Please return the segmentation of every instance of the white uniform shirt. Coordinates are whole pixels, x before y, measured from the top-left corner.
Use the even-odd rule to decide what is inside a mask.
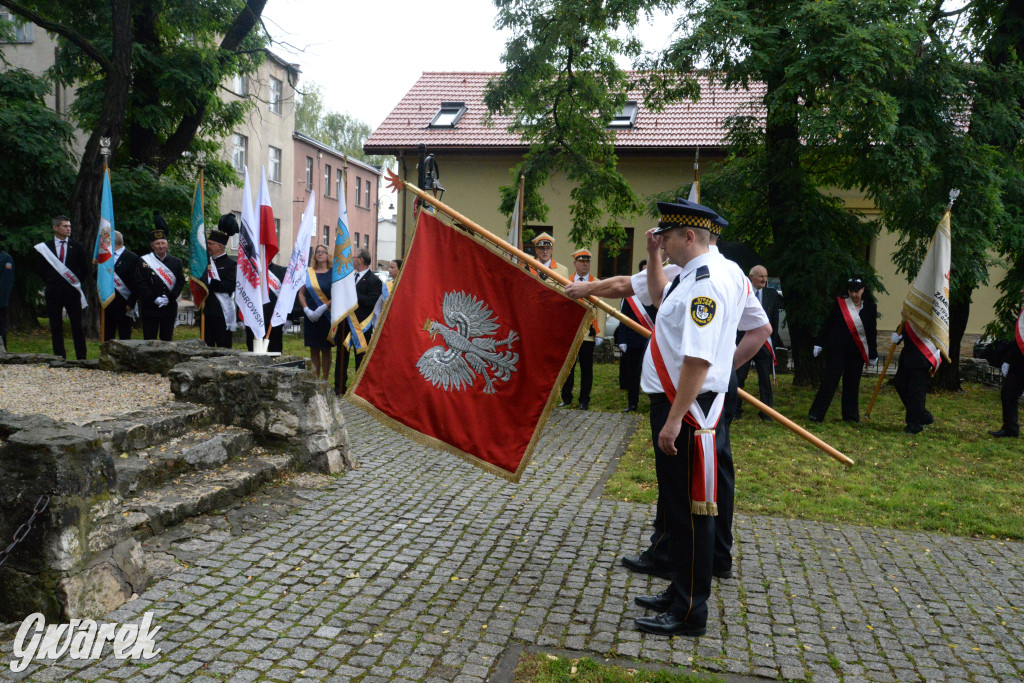
[[[647,277],[647,271],[643,270],[631,276],[631,283],[634,293],[643,304],[647,306],[653,306],[654,302],[648,290]],[[673,264],[668,264],[663,267],[664,273],[670,283],[683,270],[680,266]]]
[[[736,310],[728,311],[729,317],[726,328],[744,332],[750,330],[759,328],[770,322],[762,306],[756,297],[755,292],[749,280],[738,264],[722,255],[717,246],[709,246],[709,254],[721,265],[721,271],[732,286],[744,290],[746,294],[742,307]]]
[[[665,288],[654,331],[660,352],[673,385],[677,384],[684,357],[698,358],[711,363],[707,374],[700,392],[712,391],[719,393],[727,391],[731,375],[738,312],[744,310],[748,294],[746,286],[737,287],[721,257],[708,253],[694,258],[681,269],[679,285],[668,295],[672,287],[671,282]],[[665,393],[654,362],[649,345],[644,357],[640,388],[646,393]],[[706,265],[708,274],[697,279],[697,270]]]

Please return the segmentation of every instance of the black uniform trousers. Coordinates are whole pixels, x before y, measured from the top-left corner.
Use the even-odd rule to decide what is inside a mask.
[[[771,353],[766,346],[762,346],[750,361],[739,368],[736,372],[739,388],[744,388],[751,362],[754,364],[758,377],[759,393],[760,401],[773,408],[772,368],[773,360]],[[737,415],[742,415],[742,406],[737,406]]]
[[[578,365],[580,371],[580,405],[589,403],[593,380],[593,363],[594,351],[596,342],[586,340],[581,343],[576,360],[561,389],[561,399],[563,403],[571,403],[573,394],[575,372]]]
[[[622,353],[620,360],[620,386],[627,391],[627,404],[629,408],[636,409],[639,403],[640,385],[645,348],[636,349],[627,347],[626,351]]]
[[[1004,377],[1001,391],[1002,415],[1003,421],[1002,428],[1005,432],[1019,435],[1018,410],[1018,399],[1024,391],[1024,364],[1011,364],[1008,374]]]
[[[0,342],[2,342],[5,349],[7,348],[7,315],[8,307],[0,307]]]
[[[104,310],[104,341],[112,339],[116,336],[120,339],[125,340],[131,339],[133,321],[127,311],[127,300],[119,293],[115,292],[113,300]]]
[[[355,367],[357,372],[366,353],[358,353],[343,343],[348,327],[343,321],[339,326],[336,338],[336,342],[339,348],[336,354],[336,362],[334,370],[335,392],[340,395],[346,392],[348,377],[348,364],[350,354],[355,354]],[[371,328],[364,336],[368,346],[375,329]]]
[[[932,416],[926,409],[926,399],[930,364],[908,338],[899,357],[897,370],[892,383],[905,407],[905,421],[907,426],[918,427],[933,422]]]
[[[173,301],[159,309],[159,313],[155,315],[152,314],[143,316],[143,338],[147,340],[151,340],[159,338],[162,341],[171,341],[173,337],[173,333],[177,317],[177,302]]]
[[[86,359],[87,353],[86,341],[83,326],[83,312],[80,296],[76,290],[68,287],[68,291],[47,292],[45,298],[53,351],[54,355],[66,358],[63,324],[63,312],[65,309],[70,323],[76,359],[81,360]]]
[[[658,447],[658,436],[667,419],[672,405],[664,394],[651,395],[651,426],[659,488],[659,502],[664,518],[668,567],[677,573],[669,588],[674,599],[670,611],[678,618],[695,627],[705,627],[707,620],[707,602],[711,591],[715,521],[713,516],[692,514],[690,510],[694,452],[695,448],[694,429],[684,421],[676,442],[677,456],[668,456]],[[709,407],[716,394],[708,392],[697,397],[702,406]]]
[[[283,331],[284,325],[289,324],[287,323],[271,328],[267,352],[283,352]],[[276,296],[271,302],[263,305],[264,313],[264,319],[265,325],[270,325],[270,321],[276,301]],[[254,335],[250,328],[246,326],[245,330],[247,350],[252,351]]]
[[[233,331],[227,328],[224,316],[219,302],[215,297],[215,293],[210,293],[204,304],[202,314],[204,319],[203,330],[203,340],[209,347],[232,348]]]
[[[823,420],[826,414],[841,380],[843,385],[841,397],[842,419],[849,421],[859,421],[859,385],[864,367],[864,360],[852,347],[849,351],[833,350],[826,350],[826,363],[821,383],[809,413],[812,418]]]
[[[735,475],[731,449],[730,430],[738,405],[737,377],[734,371],[731,375],[721,418],[716,427],[717,496],[718,514],[715,518],[713,568],[715,572],[731,570],[732,565],[731,549],[733,544],[732,527],[735,487]],[[643,554],[659,567],[668,568],[670,563],[669,550],[669,540],[662,501],[662,489],[659,483],[659,493],[653,532],[650,539],[651,544]]]

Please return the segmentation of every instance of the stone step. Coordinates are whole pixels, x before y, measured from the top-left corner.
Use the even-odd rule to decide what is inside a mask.
[[[252,449],[254,442],[253,434],[248,429],[219,425],[211,425],[173,438],[161,444],[135,451],[123,452],[114,457],[118,490],[121,495],[126,497],[156,486],[175,476],[181,475],[189,470],[209,469],[220,466],[232,459],[245,454]]]
[[[213,413],[211,408],[186,402],[174,402],[166,404],[146,407],[118,417],[89,423],[83,426],[95,429],[99,432],[104,446],[115,458],[124,452],[143,448],[160,443],[193,429],[211,424]]]
[[[124,522],[131,530],[134,537],[140,540],[161,532],[166,527],[178,524],[191,517],[223,507],[235,499],[249,494],[262,485],[281,476],[292,467],[294,455],[265,454],[256,449],[250,454],[230,461],[225,465],[215,469],[192,472],[176,478],[173,482],[124,501]]]

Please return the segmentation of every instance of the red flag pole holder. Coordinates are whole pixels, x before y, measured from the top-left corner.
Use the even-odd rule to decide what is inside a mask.
[[[510,253],[562,285],[567,285],[570,281],[559,273],[545,266],[525,252],[503,240],[416,186],[403,180],[389,169],[387,178],[390,188],[397,190],[405,188],[420,198],[451,218],[463,227],[494,245]],[[741,398],[759,410],[843,464],[853,465],[854,461],[810,432],[741,389],[737,391]],[[648,339],[652,333],[638,323],[623,315],[620,311],[594,296],[589,296],[585,299],[594,306],[617,318],[621,322]]]

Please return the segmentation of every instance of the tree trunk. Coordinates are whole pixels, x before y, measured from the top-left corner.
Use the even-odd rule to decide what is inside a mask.
[[[126,114],[131,78],[132,35],[129,0],[111,0],[112,18],[111,24],[112,38],[111,69],[105,76],[105,97],[96,128],[90,136],[85,147],[71,200],[71,222],[87,251],[91,252],[98,232],[103,178],[103,162],[100,145],[100,138],[110,138],[111,151],[117,151]],[[88,335],[98,334],[100,310],[95,279],[91,277],[84,280],[83,285],[90,304],[83,319]]]
[[[959,368],[960,360],[960,347],[966,328],[970,311],[970,294],[963,299],[951,301],[950,308],[949,352],[950,362],[941,364],[930,384],[932,390],[953,391],[961,391],[961,385]]]

